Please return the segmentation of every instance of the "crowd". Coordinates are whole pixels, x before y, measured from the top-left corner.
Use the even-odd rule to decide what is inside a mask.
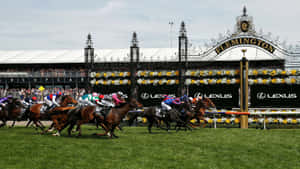
[[[43,100],[43,97],[53,93],[61,92],[65,94],[65,95],[69,95],[76,99],[78,99],[86,93],[85,89],[81,88],[72,88],[68,89],[56,88],[48,88],[43,91],[43,92],[36,88],[27,89],[25,88],[12,88],[6,89],[0,88],[0,98],[5,97],[9,95],[11,95],[15,98],[20,98],[21,100],[26,97],[36,97],[37,99],[37,101],[39,101]]]

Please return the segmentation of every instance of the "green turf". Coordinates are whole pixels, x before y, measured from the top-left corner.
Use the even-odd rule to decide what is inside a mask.
[[[80,138],[66,136],[64,131],[61,137],[56,137],[49,135],[40,135],[32,128],[25,128],[21,127],[13,128],[4,128],[0,129],[0,169],[86,169],[106,168],[117,169],[143,169],[154,168],[152,169],[185,168],[195,169],[204,168],[218,168],[222,169],[231,168],[269,168],[273,169],[300,168],[300,129],[281,129],[265,130],[247,129],[249,130],[233,129],[198,129],[191,132],[187,131],[166,133],[165,131],[154,129],[154,134],[148,134],[146,127],[125,127],[123,132],[117,131],[116,133],[121,138],[112,140],[105,137],[98,137],[90,135],[96,132],[102,132],[102,130],[97,131],[94,126],[84,126],[83,131],[83,136]]]

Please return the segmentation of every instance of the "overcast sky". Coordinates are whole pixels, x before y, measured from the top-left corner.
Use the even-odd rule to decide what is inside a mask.
[[[262,28],[265,33],[271,32],[274,37],[279,36],[282,41],[295,44],[300,38],[300,23],[299,19],[300,13],[300,0],[294,0],[195,0],[83,0],[2,0],[0,8],[0,50],[48,49],[80,49],[84,47],[87,34],[91,32],[95,48],[99,49],[104,48],[129,48],[131,38],[133,30],[137,32],[141,47],[152,47],[157,48],[170,47],[170,21],[174,22],[172,35],[173,43],[173,47],[177,47],[177,39],[180,22],[186,21],[188,36],[192,44],[198,45],[213,38],[218,38],[219,33],[225,34],[228,29],[232,32],[234,27],[236,17],[241,15],[243,6],[246,5],[249,15],[253,17],[255,26],[257,31]]]

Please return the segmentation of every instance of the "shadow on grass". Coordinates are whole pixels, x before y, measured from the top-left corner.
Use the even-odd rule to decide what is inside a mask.
[[[98,139],[105,140],[109,140],[111,139],[107,136],[99,136],[92,134],[85,134],[80,136],[74,135],[69,136],[68,134],[62,134],[59,136],[55,136],[51,135],[54,133],[46,133],[44,134],[40,134],[40,135],[50,138],[60,138],[75,139]],[[38,135],[38,133],[35,133],[35,135]]]

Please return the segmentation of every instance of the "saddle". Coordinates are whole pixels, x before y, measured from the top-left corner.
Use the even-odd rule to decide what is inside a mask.
[[[159,118],[164,118],[168,112],[168,111],[158,107],[155,108],[156,112],[156,116],[161,117]]]

